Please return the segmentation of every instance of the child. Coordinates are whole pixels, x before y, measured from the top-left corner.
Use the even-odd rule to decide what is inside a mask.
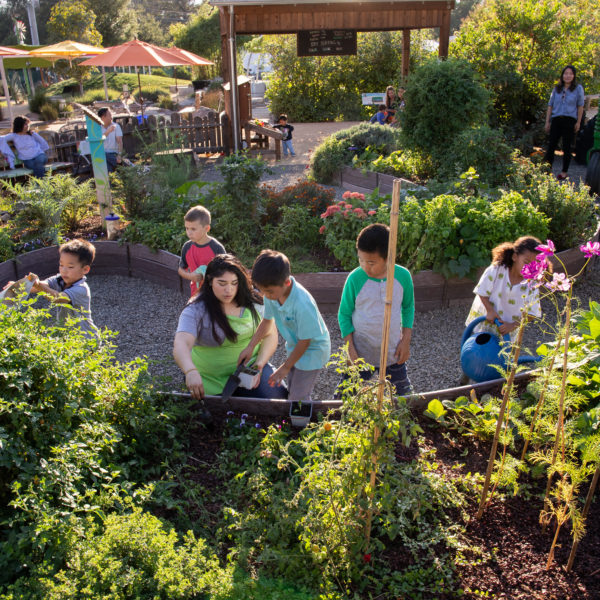
[[[269,331],[274,319],[280,334],[285,339],[288,358],[271,376],[268,381],[271,386],[279,385],[287,377],[289,392],[288,398],[293,401],[309,401],[317,376],[329,359],[331,347],[329,333],[317,306],[311,294],[291,276],[289,260],[284,254],[271,250],[263,250],[256,259],[252,271],[252,280],[264,297],[264,316],[249,344],[240,354],[238,363],[249,360],[256,346]]]
[[[380,104],[378,107],[378,111],[370,120],[371,124],[379,123],[381,125],[385,125],[387,121],[388,116],[386,106],[385,104]]]
[[[192,297],[197,293],[204,278],[204,272],[208,264],[214,256],[226,253],[225,248],[214,238],[208,235],[211,228],[211,216],[209,211],[200,204],[189,209],[184,218],[186,233],[189,239],[182,248],[178,272],[181,277],[190,281],[191,293]]]
[[[389,227],[378,223],[367,226],[359,233],[356,243],[358,258],[360,266],[350,273],[344,285],[338,317],[342,338],[348,345],[349,357],[353,362],[359,357],[379,369],[385,302]],[[386,372],[399,395],[404,396],[411,392],[411,384],[407,374],[406,362],[410,355],[410,346],[414,316],[414,289],[411,275],[407,269],[399,265],[395,265],[391,321]],[[360,373],[363,379],[369,379],[373,373],[365,371]]]
[[[283,156],[287,157],[289,151],[292,157],[296,156],[295,155],[295,151],[292,142],[292,133],[295,128],[287,123],[288,118],[286,114],[281,114],[278,118],[278,124],[272,128],[278,129],[282,132],[284,136],[282,141],[283,151]]]
[[[478,316],[486,316],[486,321],[476,326],[475,331],[492,331],[496,335],[498,331],[503,335],[509,333],[514,341],[521,316],[521,312],[526,306],[531,317],[541,317],[541,311],[538,290],[529,288],[520,272],[523,266],[535,259],[538,253],[536,249],[541,243],[536,237],[524,236],[513,242],[504,242],[492,250],[492,264],[487,267],[474,290],[476,296],[466,321],[467,325]],[[500,328],[493,324],[496,318],[501,322]]]
[[[89,272],[95,256],[95,248],[90,242],[80,239],[75,239],[59,246],[59,274],[44,280],[40,281],[37,275],[31,273],[17,283],[25,283],[30,282],[27,288],[33,293],[43,293],[49,296],[52,302],[58,305],[58,320],[60,324],[64,324],[68,316],[83,318],[77,324],[87,337],[97,337],[98,330],[92,320],[90,308],[91,300],[90,290],[85,278]]]

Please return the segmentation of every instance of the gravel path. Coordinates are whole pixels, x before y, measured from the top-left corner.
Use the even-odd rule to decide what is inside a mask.
[[[173,383],[164,382],[165,388],[179,388],[182,377],[171,356],[173,338],[179,316],[186,299],[178,293],[153,283],[137,279],[117,276],[95,276],[91,275],[89,281],[92,292],[92,314],[97,326],[119,332],[115,341],[117,346],[116,356],[122,362],[146,355],[151,362],[151,373],[173,378]],[[416,393],[457,386],[461,373],[459,358],[459,345],[471,301],[464,301],[450,308],[416,313],[409,366],[409,375]],[[587,308],[589,299],[600,300],[600,262],[596,261],[586,277],[577,284],[576,293]],[[320,375],[315,392],[315,400],[330,400],[339,377],[330,366]],[[531,324],[526,331],[526,346],[534,350],[537,341],[552,339],[552,335],[544,332],[536,324]],[[336,314],[324,314],[331,336],[333,350],[342,344]],[[555,323],[555,310],[550,302],[544,302],[544,314],[550,323]],[[272,361],[277,367],[285,358],[281,343]]]

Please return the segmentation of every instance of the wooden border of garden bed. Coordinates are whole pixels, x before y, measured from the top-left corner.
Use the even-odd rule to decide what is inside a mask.
[[[156,252],[141,244],[123,244],[113,241],[95,241],[96,257],[90,275],[122,275],[151,281],[177,291],[186,297],[189,285],[178,275],[179,256],[163,250]],[[445,279],[442,275],[426,270],[413,274],[416,310],[420,312],[443,308],[472,298],[475,281],[469,278],[456,278]],[[55,274],[58,269],[58,248],[54,246],[32,251],[0,264],[0,289],[9,281],[23,277],[30,272],[35,272],[41,279]],[[321,311],[328,313],[337,312],[347,272],[295,273],[298,281],[312,293]],[[558,253],[569,273],[574,274],[583,266],[585,259],[579,249],[571,249]],[[554,258],[555,270],[561,270],[557,262]],[[483,270],[482,268],[474,279],[478,279]]]

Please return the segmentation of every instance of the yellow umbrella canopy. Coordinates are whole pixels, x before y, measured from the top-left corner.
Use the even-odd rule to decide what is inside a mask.
[[[96,55],[105,53],[107,49],[69,40],[38,48],[29,52],[31,56],[63,58],[74,58],[89,55]]]

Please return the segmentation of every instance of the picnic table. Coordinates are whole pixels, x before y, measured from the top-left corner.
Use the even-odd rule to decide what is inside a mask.
[[[276,160],[281,160],[281,142],[284,137],[283,133],[279,130],[271,127],[265,124],[261,124],[255,121],[250,120],[244,122],[243,126],[245,133],[245,140],[249,149],[254,145],[259,148],[269,148],[270,137],[274,140],[275,146],[275,154]],[[253,137],[252,133],[256,133]]]

